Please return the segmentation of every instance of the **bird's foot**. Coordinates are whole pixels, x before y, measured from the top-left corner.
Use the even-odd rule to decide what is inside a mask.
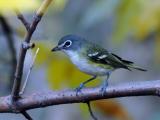
[[[102,95],[103,97],[106,92],[106,88],[108,87],[108,80],[109,79],[105,80],[100,90],[100,92]]]
[[[84,87],[84,84],[82,83],[81,82],[80,86],[75,89],[76,93],[76,95],[77,97],[79,92],[80,93],[82,88]]]
[[[103,97],[106,92],[106,87],[102,86],[101,90],[100,88],[100,93],[101,93]]]

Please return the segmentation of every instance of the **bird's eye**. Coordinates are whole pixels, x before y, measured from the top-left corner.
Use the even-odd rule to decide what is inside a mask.
[[[69,47],[72,43],[72,41],[68,40],[64,43],[64,47]]]

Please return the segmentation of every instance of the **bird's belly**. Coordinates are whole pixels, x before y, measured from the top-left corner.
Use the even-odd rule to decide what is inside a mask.
[[[79,65],[75,65],[82,71],[88,74],[93,75],[97,75],[101,76],[106,75],[106,74],[108,70],[107,70],[103,68],[90,65],[87,63],[82,62],[82,63],[77,64]]]
[[[88,74],[93,75],[101,76],[106,75],[106,74],[109,70],[106,69],[97,65],[95,65],[91,63],[84,58],[80,58],[80,57],[76,55],[71,57],[70,56],[72,63],[73,61],[73,65],[74,64],[82,71]]]

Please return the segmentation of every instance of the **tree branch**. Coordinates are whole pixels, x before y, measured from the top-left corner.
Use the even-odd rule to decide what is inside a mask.
[[[36,52],[31,63],[30,67],[25,80],[21,90],[20,93],[21,94],[23,94],[25,90],[28,80],[29,77],[32,69],[33,69],[33,66],[37,55],[39,51],[39,48],[37,48]]]
[[[22,13],[17,9],[15,9],[15,13],[17,14],[18,19],[22,22],[25,27],[28,32],[30,28],[30,23],[26,20]]]
[[[0,112],[8,112],[12,113],[17,112],[16,110],[24,111],[26,110],[44,107],[54,105],[64,104],[77,103],[86,103],[89,101],[104,99],[121,97],[134,96],[160,96],[160,80],[156,80],[154,81],[145,81],[130,83],[123,84],[115,86],[109,86],[106,90],[106,92],[103,97],[102,94],[98,91],[100,91],[100,88],[86,88],[82,89],[81,93],[77,96],[76,95],[76,91],[72,90],[56,91],[41,92],[32,94],[33,95],[25,96],[14,103],[16,104],[11,104],[10,99],[11,101],[11,96],[1,97],[0,100]]]
[[[93,119],[94,120],[98,120],[94,114],[93,113],[90,103],[90,101],[87,102],[88,109],[90,114]]]
[[[29,120],[33,120],[31,116],[25,111],[21,111],[21,113],[24,117],[25,116],[26,119]]]
[[[53,0],[44,0],[43,2],[37,11],[29,28],[27,27],[29,26],[27,21],[19,11],[17,11],[18,17],[22,22],[25,26],[27,30],[27,34],[26,34],[24,42],[25,44],[29,44],[31,40],[31,38],[38,24],[47,8],[51,2]],[[20,88],[22,79],[23,72],[24,62],[27,50],[27,48],[23,46],[25,45],[22,43],[20,50],[19,56],[16,69],[14,82],[12,90],[12,100],[13,102],[17,100],[19,97]]]

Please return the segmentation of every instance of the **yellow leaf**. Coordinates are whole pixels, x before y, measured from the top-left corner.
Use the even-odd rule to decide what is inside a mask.
[[[37,0],[0,0],[0,11],[5,11],[12,10],[16,8],[18,8],[18,9],[26,11],[26,10],[30,10],[37,7],[39,5],[39,1]]]
[[[138,3],[137,0],[122,0],[122,1],[117,10],[117,15],[115,28],[113,29],[115,29],[113,35],[113,42],[117,43],[118,44],[124,42],[128,36],[128,35],[130,32],[133,26],[133,20],[137,17],[139,9]]]
[[[149,34],[157,30],[159,26],[160,16],[160,1],[158,0],[154,0],[154,2],[149,0],[140,0],[141,2],[141,10],[140,14],[135,21],[134,25],[135,37],[140,40],[141,40],[145,39],[148,35]]]
[[[36,61],[36,65],[41,65],[45,63],[45,61],[46,63],[48,59],[51,52],[49,51],[51,51],[48,47],[48,45],[43,42],[40,42],[36,43],[36,45],[40,50],[37,56]],[[35,50],[37,49],[32,49]]]
[[[57,55],[53,55],[55,56],[52,58],[52,62],[50,62],[47,70],[47,76],[50,87],[54,89],[64,88],[64,87],[68,86],[68,82],[67,82],[69,78],[72,73],[72,70],[68,68],[70,67],[66,65],[70,64],[69,63],[67,60],[63,60],[63,57],[62,59],[57,57]]]

